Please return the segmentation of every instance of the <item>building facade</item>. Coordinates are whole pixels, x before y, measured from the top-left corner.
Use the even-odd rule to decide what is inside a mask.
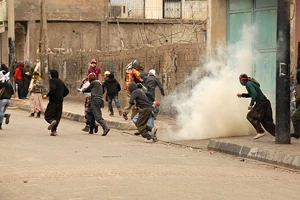
[[[202,42],[205,38],[205,32],[203,29],[206,19],[206,12],[207,8],[206,1],[195,0],[191,1],[187,0],[86,0],[82,1],[66,0],[62,1],[58,0],[47,0],[45,5],[47,14],[47,44],[49,53],[92,52],[123,50],[135,48],[140,48],[146,45],[154,46],[167,45],[177,43],[187,43]],[[41,26],[41,0],[26,1],[18,0],[13,0],[15,14],[14,18],[15,24],[15,54],[16,60],[34,60],[40,57],[38,55],[39,50]],[[0,17],[0,21],[4,22],[1,33],[1,62],[8,62],[7,54],[8,54],[7,24],[4,23],[7,19],[4,12]],[[2,10],[6,10],[7,0],[1,0],[0,5]]]
[[[226,46],[233,44],[240,40],[242,36],[241,31],[244,25],[253,25],[257,28],[258,32],[255,38],[256,42],[253,48],[254,54],[260,55],[259,56],[252,65],[251,75],[260,81],[264,91],[266,92],[271,100],[273,105],[275,105],[276,85],[276,56],[277,34],[277,0],[246,0],[242,1],[236,0],[207,0],[208,8],[208,18],[207,29],[209,30],[207,36],[207,46],[208,52],[212,57],[215,53],[215,51],[219,45]],[[295,75],[297,70],[300,69],[299,55],[300,37],[300,0],[292,0],[289,5],[290,9],[290,22],[291,26],[290,39],[290,55],[291,61],[290,65],[291,73]]]

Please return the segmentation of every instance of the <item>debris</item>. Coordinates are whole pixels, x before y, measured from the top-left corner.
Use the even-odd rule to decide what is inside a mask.
[[[28,180],[25,180],[22,182],[27,183],[28,183]]]
[[[245,162],[245,159],[242,159],[239,161],[244,162]]]

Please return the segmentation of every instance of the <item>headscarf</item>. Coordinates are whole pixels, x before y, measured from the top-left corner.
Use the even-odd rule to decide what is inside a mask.
[[[40,73],[38,71],[34,71],[33,74],[33,78],[35,82],[39,82],[41,78],[40,77]]]

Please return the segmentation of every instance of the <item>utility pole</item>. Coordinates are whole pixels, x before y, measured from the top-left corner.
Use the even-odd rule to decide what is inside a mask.
[[[290,133],[290,21],[289,0],[277,0],[277,39],[276,62],[276,68],[277,66],[276,75],[276,129],[275,144],[291,144]]]
[[[9,67],[11,72],[12,72],[13,68],[13,66],[15,59],[15,23],[14,0],[9,0],[7,1],[8,19],[8,36],[9,54]],[[11,73],[11,78],[13,74]]]
[[[47,83],[49,79],[48,74],[48,54],[47,35],[47,21],[46,6],[46,2],[45,0],[41,0],[41,11],[40,30],[40,37],[39,48],[41,67],[41,71],[42,77],[45,81]],[[48,88],[48,84],[46,84],[46,91]]]

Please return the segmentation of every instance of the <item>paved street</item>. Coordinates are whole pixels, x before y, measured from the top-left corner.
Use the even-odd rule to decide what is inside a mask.
[[[9,110],[12,115],[10,125],[4,125],[0,133],[0,200],[33,200],[37,199],[60,200],[123,199],[127,200],[138,199],[160,199],[164,200],[185,199],[203,199],[207,200],[224,199],[236,200],[245,199],[270,199],[274,200],[291,199],[299,199],[300,193],[297,187],[300,181],[300,173],[246,159],[242,162],[240,158],[218,153],[214,153],[204,150],[195,150],[185,147],[159,142],[155,144],[144,143],[141,137],[133,136],[120,131],[112,130],[107,137],[103,137],[99,134],[93,135],[86,134],[80,130],[85,124],[67,120],[62,120],[58,130],[58,137],[50,137],[47,128],[47,124],[43,119],[29,118],[29,113],[21,110]]]

